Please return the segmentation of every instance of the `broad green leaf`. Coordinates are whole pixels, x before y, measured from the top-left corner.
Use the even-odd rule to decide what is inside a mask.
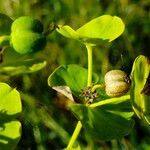
[[[13,89],[8,85],[4,83],[0,83],[0,113],[3,112],[5,112],[7,116],[8,115],[15,115],[21,112],[22,111],[22,107],[21,103],[20,96],[19,92],[15,89]],[[6,115],[5,117],[7,117]]]
[[[21,125],[19,121],[10,121],[8,122],[3,124],[3,126],[0,125],[0,149],[3,150],[14,150],[20,138],[21,132]]]
[[[67,25],[63,26],[59,25],[57,29],[56,28],[57,32],[58,32],[64,36],[68,38],[74,39],[78,39],[79,38],[78,33],[69,26]]]
[[[48,81],[48,85],[59,92],[60,92],[66,96],[70,99],[73,100],[72,94],[79,98],[80,98],[81,90],[86,88],[87,84],[87,78],[88,72],[87,74],[87,69],[84,68],[74,64],[70,65],[64,65],[59,67],[49,76]],[[95,73],[93,76],[93,82],[98,82],[98,77]]]
[[[0,74],[10,75],[11,76],[20,74],[31,73],[41,70],[42,68],[46,66],[46,61],[44,61],[36,59],[27,59],[29,60],[18,61],[14,61],[11,63],[7,63],[0,65]]]
[[[121,35],[124,30],[124,24],[120,18],[116,16],[104,15],[102,16],[101,16],[92,20],[77,30],[77,32],[80,36],[81,37],[86,40],[88,38],[101,39],[105,40],[109,40],[109,42],[113,41],[115,39],[119,36]]]
[[[142,55],[139,55],[135,60],[132,69],[131,76],[130,74],[132,83],[130,92],[133,108],[138,117],[143,119],[145,118],[149,123],[150,121],[150,97],[149,80],[150,64],[150,60],[146,57]]]
[[[16,145],[21,135],[21,126],[20,122],[15,119],[22,110],[22,108],[20,96],[19,92],[15,89],[12,89],[11,87],[4,83],[0,83],[0,119],[0,148],[2,148],[4,150],[13,150]]]
[[[72,29],[72,28],[67,25],[63,26],[59,26],[57,30],[59,33],[68,38],[76,39],[77,40],[81,41],[81,42],[86,44],[88,43],[92,44],[96,44],[102,40],[105,40],[110,42],[114,40],[118,37],[123,33],[125,27],[123,21],[118,17],[116,16],[104,15],[90,21],[78,29],[76,31]]]
[[[102,105],[97,107],[93,107],[87,106],[80,104],[76,104],[70,105],[70,108],[73,113],[77,118],[77,119],[81,121],[82,124],[87,136],[91,138],[103,140],[107,140],[106,141],[114,139],[119,139],[124,136],[129,134],[134,124],[133,120],[130,118],[132,117],[134,113],[131,110],[131,105],[129,105],[129,100],[128,102],[124,101],[126,102],[118,103],[114,103]]]
[[[11,25],[13,21],[10,17],[4,14],[0,13],[0,36],[5,35],[9,35],[11,31]]]

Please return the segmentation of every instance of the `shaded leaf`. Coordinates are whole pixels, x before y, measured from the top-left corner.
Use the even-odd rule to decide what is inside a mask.
[[[14,61],[11,63],[7,63],[0,65],[0,74],[10,75],[11,76],[20,74],[31,73],[35,72],[39,70],[40,70],[46,66],[46,61],[44,61],[37,59],[27,59],[29,60],[18,61]]]
[[[124,136],[130,133],[134,124],[133,120],[130,118],[132,117],[134,113],[131,111],[131,107],[128,107],[129,104],[127,102],[123,102],[120,106],[120,103],[108,104],[96,107],[92,107],[83,105],[81,104],[76,104],[70,105],[70,108],[73,113],[77,118],[77,119],[81,121],[82,124],[87,136],[91,138],[103,140],[119,139]]]
[[[87,74],[87,69],[84,68],[74,64],[70,65],[64,65],[59,67],[49,76],[48,81],[48,85],[50,86],[59,92],[61,92],[60,91],[58,87],[64,87],[64,89],[66,89],[66,86],[71,90],[72,94],[79,98],[80,98],[81,90],[86,88],[87,84],[87,78],[88,72]],[[62,90],[64,91],[60,93],[62,93],[63,94],[69,98],[71,95],[71,93],[70,92],[66,92],[66,90]],[[93,76],[93,82],[98,82],[99,79],[97,75],[95,73]]]

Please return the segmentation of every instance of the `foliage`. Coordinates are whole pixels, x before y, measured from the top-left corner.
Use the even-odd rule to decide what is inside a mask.
[[[71,100],[74,101],[73,98],[72,94],[77,97],[80,98],[81,98],[80,93],[81,95],[81,90],[86,88],[87,84],[87,69],[86,69],[74,64],[75,65],[61,66],[58,68],[49,76],[48,81],[49,86],[50,86],[57,91],[60,92],[65,95]],[[93,83],[97,83],[99,79],[99,78],[95,73],[93,76]]]
[[[132,83],[131,92],[131,98],[133,105],[133,107],[135,111],[139,118],[145,119],[149,124],[149,121],[149,88],[149,73],[150,69],[149,64],[149,59],[147,57],[140,55],[140,56],[136,58],[135,62],[134,62],[131,74]]]
[[[41,50],[45,47],[46,43],[46,38],[43,33],[42,35],[43,30],[43,26],[41,22],[31,17],[27,16],[23,16],[18,18],[12,23],[11,30],[11,39],[10,41],[15,51],[21,54],[31,53],[35,52],[39,50]]]
[[[118,37],[120,35],[121,35],[124,30],[124,25],[121,19],[115,16],[111,17],[113,16],[108,15],[104,15],[102,16],[101,16],[92,20],[81,27],[75,31],[70,27],[68,25],[64,26],[58,26],[58,27],[57,31],[64,36],[68,38],[70,38],[78,40],[82,42],[83,43],[95,44],[95,42],[99,39],[112,41]]]
[[[35,59],[39,58],[47,61],[47,64],[43,70],[33,74],[23,74],[23,71],[15,76],[9,76],[8,72],[4,73],[0,73],[0,78],[2,82],[6,82],[12,87],[16,87],[21,93],[23,104],[23,112],[20,117],[23,128],[22,129],[22,137],[16,149],[60,149],[66,146],[69,138],[69,134],[71,134],[74,128],[76,120],[67,109],[66,106],[67,101],[65,97],[61,96],[47,86],[47,78],[52,71],[60,65],[65,64],[65,65],[78,63],[86,69],[87,64],[87,60],[84,47],[82,46],[76,41],[66,39],[55,32],[47,37],[48,42],[46,48],[41,52],[22,56],[15,53],[13,50],[5,49],[2,66],[8,63],[10,67],[13,63],[11,62],[19,61],[23,62],[27,60]],[[0,0],[0,12],[8,15],[14,20],[19,17],[28,15],[38,19],[44,24],[44,30],[53,22],[62,25],[66,24],[70,25],[75,31],[86,22],[103,14],[108,14],[121,17],[126,26],[125,32],[117,39],[113,43],[104,43],[100,40],[98,40],[101,44],[93,49],[94,64],[93,69],[99,75],[99,83],[103,82],[104,76],[107,71],[113,69],[121,69],[130,74],[132,68],[132,64],[135,58],[140,54],[145,54],[149,57],[148,45],[149,47],[149,1],[145,0],[139,1],[130,1],[126,0],[114,1],[106,1],[92,0],[86,1],[82,0],[76,1],[61,0],[57,1],[53,0],[49,1],[37,0],[26,0],[22,1],[18,0],[13,1],[7,0]],[[82,149],[97,149],[101,148],[112,149],[121,149],[127,147],[130,149],[148,149],[150,144],[150,138],[149,140],[150,130],[143,122],[138,119],[135,119],[136,123],[130,134],[121,140],[113,140],[109,142],[105,142],[100,140],[96,140],[87,137],[86,140],[82,132],[78,139]],[[95,100],[95,102],[104,99],[109,98],[102,90],[98,90],[103,97]],[[40,107],[45,111],[39,111]],[[8,45],[7,41],[4,45]],[[61,134],[62,128],[64,132]],[[30,63],[29,67],[33,65]]]
[[[15,89],[13,89],[5,83],[0,82],[0,124],[1,128],[0,135],[0,148],[4,150],[16,149],[15,148],[21,136],[21,123],[15,119],[22,110],[22,106],[19,92]],[[33,60],[28,60],[24,61],[19,61],[13,62],[10,64],[1,65],[1,75],[4,74],[10,76],[20,74],[31,73],[41,69],[46,65],[46,62],[41,62],[43,63]],[[1,32],[2,36],[0,46],[2,52],[1,53],[1,57],[3,57],[3,52],[5,49],[5,44],[9,45],[9,41],[10,39],[7,34],[10,34],[10,29],[12,24],[12,29],[14,30],[18,30],[18,28],[16,29],[15,28],[13,24],[11,19],[5,15],[1,14],[0,14],[0,25],[1,23],[0,29],[3,31],[2,28],[6,27],[4,31],[4,32]],[[25,40],[22,40],[23,44],[26,45]],[[35,29],[38,26],[36,25]]]
[[[20,113],[21,113],[22,108],[21,101],[19,93],[16,89],[12,89],[11,87],[6,84],[1,82],[0,85],[1,92],[0,93],[0,100],[1,98],[0,105],[0,129],[1,127],[0,136],[0,148],[4,150],[13,149],[14,149],[19,140],[21,136],[21,126],[20,122],[15,119],[18,115]]]

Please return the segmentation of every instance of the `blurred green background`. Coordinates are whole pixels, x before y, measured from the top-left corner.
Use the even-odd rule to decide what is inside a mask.
[[[125,32],[117,39],[111,43],[95,47],[93,52],[94,62],[94,71],[98,73],[102,82],[105,74],[108,70],[115,69],[121,69],[125,71],[129,74],[131,70],[134,59],[140,54],[144,54],[150,56],[149,44],[150,40],[149,34],[150,34],[150,0],[79,0],[0,0],[0,12],[6,14],[14,19],[20,16],[27,15],[32,16],[40,20],[44,25],[45,31],[51,23],[61,24],[67,24],[76,29],[78,28],[88,21],[94,18],[104,14],[116,15],[122,18],[126,26]],[[54,31],[48,37],[48,43],[45,49],[41,52],[26,56],[18,55],[17,57],[22,59],[31,58],[41,58],[47,61],[47,66],[43,69],[33,74],[20,75],[9,77],[1,77],[1,81],[9,83],[12,87],[16,87],[21,93],[23,108],[23,112],[19,118],[23,126],[21,139],[16,149],[19,150],[58,150],[64,148],[68,142],[69,138],[73,131],[77,121],[73,115],[66,109],[66,98],[58,94],[47,86],[47,79],[50,73],[57,67],[62,64],[80,64],[85,68],[87,65],[87,58],[86,49],[79,43],[73,40],[67,39],[63,37]],[[84,140],[86,139],[83,131],[79,137],[79,141],[83,149],[90,150],[129,149],[133,149],[146,150],[150,149],[150,130],[139,120],[135,116],[136,123],[132,133],[119,141],[103,142],[105,141],[96,141],[93,139]],[[4,56],[4,61],[8,59]],[[13,58],[8,57],[13,61]]]

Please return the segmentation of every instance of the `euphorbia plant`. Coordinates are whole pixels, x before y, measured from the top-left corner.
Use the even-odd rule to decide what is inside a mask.
[[[99,81],[99,75],[93,72],[92,66],[93,62],[92,57],[93,47],[103,40],[106,42],[111,42],[121,35],[124,30],[124,24],[120,18],[116,16],[104,15],[90,21],[75,31],[67,25],[64,26],[58,25],[57,30],[59,33],[68,38],[76,40],[83,44],[86,47],[88,56],[88,67],[87,69],[75,64],[63,65],[57,68],[48,78],[48,83],[52,88],[68,97],[71,101],[68,106],[78,120],[77,125],[69,142],[66,148],[67,150],[72,149],[82,127],[83,127],[87,137],[106,141],[114,139],[118,139],[128,134],[131,130],[134,124],[132,117],[134,113],[133,109],[140,119],[143,119],[149,123],[150,122],[149,97],[150,92],[149,87],[149,59],[146,57],[141,55],[135,60],[130,77],[127,76],[126,73],[120,70],[115,70],[108,72],[105,76],[105,84],[101,84]],[[43,31],[43,27],[39,20],[26,16],[18,18],[14,22],[7,16],[0,14],[0,28],[6,25],[6,30],[0,31],[0,41],[1,55],[6,47],[12,47],[17,52],[21,54],[26,54],[35,52],[38,50],[43,49],[46,43],[46,35]],[[15,119],[21,111],[21,103],[19,94],[16,89],[12,89],[6,83],[0,83],[1,92],[0,93],[0,126],[4,129],[0,131],[0,148],[5,150],[10,149],[14,149],[21,135],[20,131],[21,127],[20,122],[15,120]],[[5,63],[0,65],[0,73],[10,76],[23,73],[31,73],[41,69],[47,64],[45,62],[38,60],[30,59],[22,61],[18,60],[14,62]],[[102,95],[101,90],[105,87],[106,94]],[[126,94],[131,86],[130,95]],[[75,102],[74,96],[78,98],[78,103]],[[77,149],[81,149],[79,145]],[[14,107],[11,107],[13,103]],[[131,105],[129,100],[131,100]]]
[[[68,38],[77,40],[85,46],[87,50],[88,58],[88,70],[82,67],[77,65],[64,65],[59,67],[49,76],[48,80],[48,84],[54,89],[61,93],[66,95],[73,102],[68,106],[78,120],[79,120],[71,138],[67,146],[66,150],[72,149],[83,125],[83,127],[87,136],[96,139],[106,140],[117,139],[126,135],[130,132],[132,128],[134,123],[132,119],[133,113],[131,107],[129,104],[130,95],[126,95],[121,97],[109,98],[111,97],[105,95],[105,99],[104,100],[98,90],[96,94],[96,89],[105,87],[105,85],[99,84],[99,76],[93,72],[92,67],[93,63],[92,58],[93,47],[103,40],[106,42],[111,42],[121,35],[124,30],[124,24],[120,18],[116,16],[104,15],[90,21],[78,29],[74,31],[70,26],[66,25],[64,26],[58,25],[57,31],[64,36]],[[80,104],[75,103],[73,96],[74,95],[80,100]],[[122,82],[124,87],[125,81],[126,82],[122,76]],[[128,84],[126,91],[126,93],[129,87]],[[126,94],[123,91],[121,95]]]

